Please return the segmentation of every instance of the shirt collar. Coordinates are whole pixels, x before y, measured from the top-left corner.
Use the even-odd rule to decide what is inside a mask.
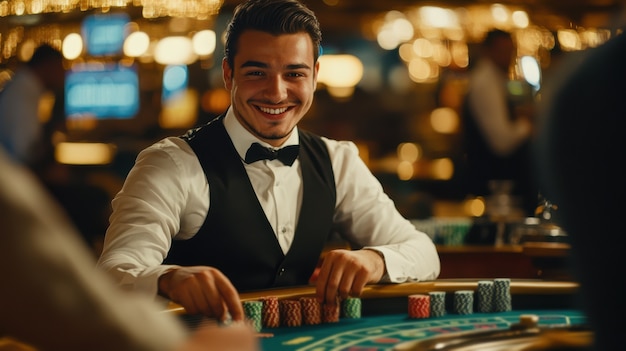
[[[226,130],[231,139],[236,150],[241,158],[244,159],[248,149],[252,143],[257,142],[266,147],[275,148],[265,142],[260,140],[244,128],[237,119],[234,114],[231,106],[227,111],[223,122]],[[281,147],[292,145],[298,145],[299,143],[298,130],[296,126],[288,138]]]

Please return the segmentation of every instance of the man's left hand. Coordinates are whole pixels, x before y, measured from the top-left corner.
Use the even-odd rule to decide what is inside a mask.
[[[316,296],[322,303],[329,304],[336,304],[339,299],[344,299],[350,296],[360,296],[365,285],[369,283],[376,283],[381,279],[385,271],[385,264],[382,255],[376,251],[368,249],[354,250],[337,249],[326,253],[319,271],[316,283]]]

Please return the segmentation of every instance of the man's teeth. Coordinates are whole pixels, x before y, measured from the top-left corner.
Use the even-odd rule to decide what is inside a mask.
[[[279,114],[284,113],[287,109],[286,107],[284,108],[275,109],[262,107],[259,107],[260,110],[265,113],[272,114]]]

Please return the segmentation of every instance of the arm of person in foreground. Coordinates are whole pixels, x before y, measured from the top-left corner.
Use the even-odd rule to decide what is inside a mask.
[[[65,215],[29,172],[9,162],[0,149],[0,209],[0,222],[3,226],[0,238],[0,274],[6,284],[0,291],[0,329],[4,334],[43,350],[82,351],[86,350],[147,351],[174,350],[181,351],[210,350],[227,350],[231,347],[238,350],[258,350],[251,329],[238,327],[232,329],[226,328],[207,327],[193,333],[190,339],[186,328],[173,316],[163,312],[153,301],[119,290],[102,272],[97,270],[91,253],[80,239],[75,229]]]

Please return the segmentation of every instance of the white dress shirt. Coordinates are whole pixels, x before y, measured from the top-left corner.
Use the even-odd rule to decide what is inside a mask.
[[[531,129],[529,122],[523,119],[512,119],[507,102],[507,77],[493,62],[487,59],[481,59],[471,73],[468,89],[469,105],[476,122],[492,151],[499,156],[506,156],[512,153],[530,137]]]
[[[99,265],[108,272],[124,287],[156,294],[158,277],[172,266],[161,264],[169,251],[171,240],[192,238],[202,225],[208,212],[210,187],[197,157],[186,141],[176,137],[170,137],[157,142],[140,153],[123,186],[112,202],[113,209]],[[430,237],[417,229],[398,212],[392,200],[384,193],[381,185],[358,155],[355,143],[322,138],[328,147],[334,173],[337,196],[333,221],[346,240],[359,246],[375,249],[383,255],[386,263],[386,279],[391,282],[402,282],[410,280],[431,280],[437,278],[440,268],[438,254]],[[298,159],[290,168],[277,160],[266,160],[248,164],[243,162],[248,147],[255,141],[269,147],[243,128],[230,108],[224,119],[225,127],[243,163],[259,200],[284,252],[288,251],[293,240],[302,198],[301,167]],[[299,144],[298,132],[296,128],[284,145]]]
[[[41,137],[42,127],[39,118],[39,110],[40,100],[45,92],[45,88],[39,79],[30,69],[24,67],[19,69],[0,94],[0,143],[11,158],[19,163],[28,164],[37,156],[33,153]]]

